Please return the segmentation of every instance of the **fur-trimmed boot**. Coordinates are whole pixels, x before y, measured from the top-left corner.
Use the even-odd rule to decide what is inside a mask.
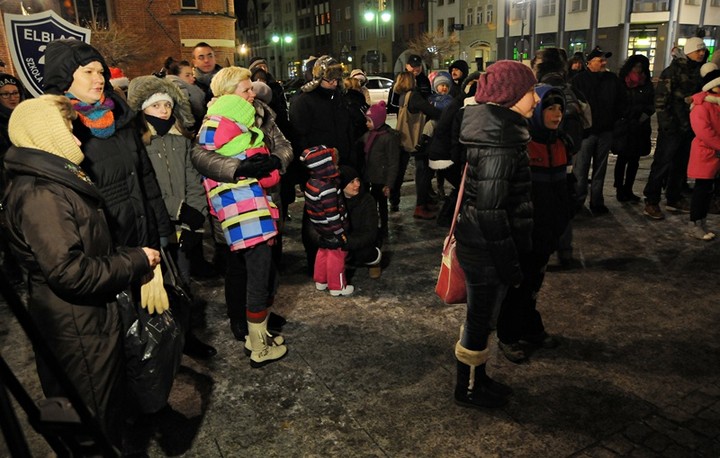
[[[464,348],[458,340],[455,347],[455,352],[457,360],[457,378],[454,396],[456,404],[464,407],[481,408],[495,408],[503,406],[507,403],[506,395],[500,393],[499,391],[511,390],[503,385],[493,381],[486,375],[485,364],[489,356],[489,349],[475,351]],[[507,390],[499,388],[497,392],[490,389],[491,382],[504,386]]]
[[[267,329],[267,324],[268,318],[266,317],[264,321],[260,323],[256,323],[248,321],[248,327],[249,333],[246,342],[249,341],[251,352],[250,357],[251,363],[251,367],[258,368],[270,363],[278,360],[285,356],[287,352],[287,347],[283,344],[277,345]]]

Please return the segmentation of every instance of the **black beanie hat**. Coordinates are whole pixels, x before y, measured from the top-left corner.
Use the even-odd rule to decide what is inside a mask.
[[[461,82],[468,76],[469,72],[469,67],[468,63],[464,60],[456,60],[449,66],[448,70],[451,74],[453,68],[457,68],[458,69],[463,73]]]
[[[102,63],[105,80],[104,92],[113,91],[110,81],[111,77],[110,71],[102,55],[92,46],[84,42],[73,39],[64,39],[51,42],[47,45],[45,53],[44,87],[45,93],[63,95],[72,84],[74,72],[80,67],[96,61]]]
[[[341,189],[344,189],[350,182],[359,177],[358,172],[353,168],[342,164],[339,168],[340,177]]]

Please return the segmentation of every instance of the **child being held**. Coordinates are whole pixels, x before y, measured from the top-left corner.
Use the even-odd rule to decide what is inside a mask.
[[[320,235],[319,246],[315,260],[313,276],[317,290],[323,291],[329,288],[331,296],[345,296],[353,294],[354,286],[347,284],[345,273],[345,260],[348,252],[344,250],[347,243],[346,230],[348,225],[346,209],[337,166],[338,154],[336,149],[321,145],[303,150],[300,160],[308,167],[310,176],[305,187],[305,210],[314,229]]]
[[[235,183],[219,183],[206,177],[203,181],[211,207],[211,212],[220,222],[227,243],[232,251],[248,248],[273,238],[278,234],[276,221],[279,215],[277,207],[265,191],[279,182],[280,176],[278,170],[273,170],[269,175],[260,179],[242,177]],[[238,95],[229,94],[219,97],[208,109],[207,115],[198,134],[198,144],[205,149],[244,161],[256,155],[270,154],[263,141],[264,136],[261,130],[254,125],[255,117],[255,110],[252,104]]]

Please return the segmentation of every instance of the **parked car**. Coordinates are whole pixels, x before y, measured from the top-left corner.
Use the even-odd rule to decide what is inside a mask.
[[[366,87],[370,93],[371,103],[374,104],[382,100],[387,102],[388,98],[388,95],[393,84],[393,80],[391,79],[379,76],[367,76],[368,83],[367,81]]]

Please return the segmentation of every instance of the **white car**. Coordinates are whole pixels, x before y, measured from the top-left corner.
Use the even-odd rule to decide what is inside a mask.
[[[393,84],[393,80],[379,76],[367,76],[367,82],[366,87],[369,92],[371,100],[371,104],[375,104],[381,100],[387,102],[389,92]]]

